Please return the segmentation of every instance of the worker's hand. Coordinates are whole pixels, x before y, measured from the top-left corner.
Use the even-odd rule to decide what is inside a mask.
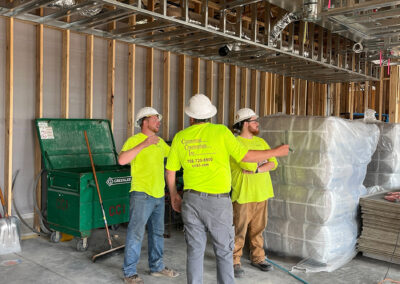
[[[275,167],[275,163],[273,162],[268,162],[266,163],[265,163],[261,166],[258,168],[258,173],[260,173],[267,172],[271,170]]]
[[[254,174],[254,172],[243,169],[242,168],[242,173],[245,174]]]
[[[275,148],[274,149],[276,153],[275,156],[278,157],[287,156],[289,152],[289,145],[285,144],[280,146],[279,146]]]
[[[160,138],[158,136],[154,135],[147,137],[145,141],[144,142],[144,146],[147,147],[151,145],[156,144],[159,142]]]
[[[175,195],[171,195],[171,203],[173,210],[180,213],[181,211],[182,198],[181,197],[177,192]]]

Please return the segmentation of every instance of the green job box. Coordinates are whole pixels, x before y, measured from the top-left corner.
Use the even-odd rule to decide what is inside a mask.
[[[129,194],[131,179],[129,167],[118,165],[118,157],[109,121],[98,119],[50,119],[44,118],[35,120],[38,135],[45,169],[47,170],[47,217],[50,228],[57,232],[63,232],[84,239],[83,250],[87,244],[86,240],[92,229],[104,227],[104,222],[94,179],[84,134],[86,130],[94,162],[101,195],[108,224],[114,225],[129,221]]]

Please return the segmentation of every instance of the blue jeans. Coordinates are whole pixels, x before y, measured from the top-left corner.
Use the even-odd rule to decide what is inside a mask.
[[[141,247],[146,225],[147,223],[148,235],[148,259],[150,272],[157,272],[162,270],[165,268],[163,260],[164,240],[163,236],[164,230],[164,209],[165,211],[164,197],[160,198],[155,198],[143,192],[132,191],[130,194],[130,219],[127,231],[123,270],[125,278],[137,274],[137,267],[140,257]]]

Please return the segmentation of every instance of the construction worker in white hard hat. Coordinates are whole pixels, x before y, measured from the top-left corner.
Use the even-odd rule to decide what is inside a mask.
[[[259,162],[275,156],[283,156],[288,154],[288,145],[284,145],[269,151],[248,151],[245,146],[238,142],[230,130],[225,126],[210,123],[210,119],[218,112],[206,95],[198,94],[190,98],[189,105],[185,107],[185,112],[190,118],[191,126],[177,133],[173,140],[167,162],[167,183],[170,192],[173,209],[182,213],[187,251],[187,280],[189,284],[198,283],[203,283],[203,263],[204,253],[207,241],[207,233],[210,234],[217,262],[217,283],[226,284],[234,283],[233,259],[234,239],[234,229],[232,225],[232,205],[229,193],[231,189],[231,177],[229,160],[232,156],[236,161]],[[180,196],[176,191],[175,174],[183,166],[184,194],[183,203]]]
[[[237,278],[243,277],[245,273],[241,266],[241,258],[247,234],[250,244],[250,256],[251,264],[263,271],[269,271],[272,267],[265,259],[264,243],[262,234],[267,224],[268,208],[268,199],[274,196],[271,179],[269,171],[275,170],[278,164],[275,157],[272,157],[260,163],[238,162],[231,158],[232,188],[233,220],[235,231],[235,246],[233,254],[234,276]],[[259,130],[259,126],[258,117],[252,109],[246,108],[242,108],[236,112],[233,128],[239,134],[236,138],[239,142],[249,150],[268,150],[271,149],[264,139],[257,137]]]
[[[141,247],[146,225],[148,230],[148,248],[150,275],[157,276],[175,277],[179,275],[176,271],[165,267],[163,259],[164,245],[164,214],[165,210],[164,191],[165,186],[164,175],[164,158],[168,155],[170,148],[165,141],[156,135],[159,129],[162,116],[153,108],[149,107],[144,107],[138,111],[134,125],[141,128],[141,132],[133,136],[129,137],[123,146],[118,159],[119,164],[124,165],[130,163],[132,180],[130,194],[130,218],[127,232],[123,270],[125,283],[143,283],[143,279],[138,276],[137,265],[140,258]]]

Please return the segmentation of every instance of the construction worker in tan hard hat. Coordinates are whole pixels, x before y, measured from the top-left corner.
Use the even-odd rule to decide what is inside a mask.
[[[160,124],[162,117],[154,108],[148,107],[144,107],[138,111],[136,118],[135,126],[140,127],[141,132],[133,136],[129,137],[123,146],[118,160],[119,164],[124,165],[130,163],[132,180],[130,194],[130,218],[127,230],[123,270],[125,283],[144,283],[137,273],[137,267],[140,257],[141,247],[146,225],[148,230],[148,248],[150,275],[157,276],[175,277],[179,275],[176,271],[165,267],[163,258],[164,248],[164,213],[165,209],[164,192],[165,185],[164,176],[164,158],[168,155],[170,148],[161,138],[156,135],[159,130]]]
[[[235,161],[258,162],[263,161],[272,157],[284,156],[288,154],[288,145],[283,145],[271,150],[261,151],[248,151],[244,145],[238,142],[230,130],[225,126],[210,123],[210,119],[217,113],[216,109],[205,95],[198,94],[190,98],[189,105],[185,107],[185,112],[189,117],[191,126],[177,133],[173,140],[167,162],[167,183],[170,192],[173,209],[182,213],[187,251],[187,280],[189,284],[203,283],[203,263],[204,253],[207,241],[207,233],[209,233],[216,257],[217,271],[217,283],[234,284],[233,258],[234,240],[234,233],[232,211],[232,205],[229,193],[231,189],[231,176],[229,160],[231,156]],[[177,192],[175,183],[176,173],[183,166],[184,193],[183,202]]]
[[[244,276],[244,271],[241,266],[241,258],[246,236],[247,234],[250,244],[250,256],[251,264],[263,271],[269,271],[272,267],[265,259],[264,242],[262,234],[267,224],[268,208],[268,199],[274,196],[272,184],[269,171],[275,170],[278,164],[275,157],[272,157],[260,163],[238,162],[231,158],[232,188],[233,216],[233,221],[235,229],[235,246],[233,254],[234,276],[237,278]],[[242,108],[236,112],[233,128],[239,135],[235,138],[249,150],[268,150],[271,149],[264,139],[257,137],[259,130],[259,126],[258,117],[252,109],[246,108]]]

